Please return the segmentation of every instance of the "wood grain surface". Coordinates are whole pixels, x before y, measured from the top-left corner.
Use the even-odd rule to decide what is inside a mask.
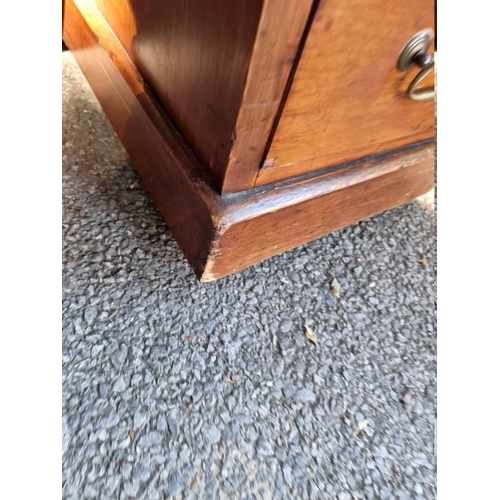
[[[434,102],[414,102],[406,96],[406,90],[420,68],[415,68],[406,73],[400,73],[396,67],[398,56],[405,44],[419,31],[434,27],[434,0],[411,1],[402,0],[321,0],[319,4],[288,96],[269,149],[264,166],[259,174],[256,184],[260,185],[377,154],[434,137]],[[433,74],[423,86],[433,86]]]

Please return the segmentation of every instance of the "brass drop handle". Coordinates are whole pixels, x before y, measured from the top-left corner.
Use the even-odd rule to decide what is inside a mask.
[[[434,34],[431,29],[426,29],[416,34],[405,46],[401,52],[397,62],[397,66],[400,71],[404,72],[416,65],[422,68],[421,70],[409,85],[407,96],[411,99],[418,101],[423,101],[435,98],[435,89],[418,90],[418,86],[423,79],[434,69],[434,59],[433,55],[427,53],[432,41]]]

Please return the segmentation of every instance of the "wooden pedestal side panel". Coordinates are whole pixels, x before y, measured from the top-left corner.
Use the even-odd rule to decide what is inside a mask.
[[[406,94],[409,85],[420,69],[416,67],[405,73],[399,72],[396,66],[399,54],[408,41],[421,30],[434,27],[434,0],[320,0],[293,81],[262,169],[257,180],[258,185],[349,162],[434,138],[434,101],[419,102],[409,99]],[[434,73],[423,83],[423,87],[433,87]]]
[[[253,187],[269,135],[313,0],[93,0],[109,25],[175,125],[213,179],[220,193]],[[92,2],[92,0],[78,0],[77,5]]]
[[[211,281],[239,271],[251,265],[357,221],[401,204],[431,189],[434,181],[434,147],[430,145],[411,148],[357,164],[348,169],[330,171],[294,182],[286,182],[228,195],[219,195],[205,171],[152,95],[120,44],[91,4],[66,0],[63,37],[76,59],[176,240],[201,281]]]

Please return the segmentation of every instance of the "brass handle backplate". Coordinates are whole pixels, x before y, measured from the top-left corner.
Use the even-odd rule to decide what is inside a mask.
[[[417,90],[420,83],[434,68],[434,59],[433,55],[427,52],[431,45],[434,34],[431,29],[426,29],[416,34],[405,46],[401,52],[397,64],[398,69],[403,72],[407,71],[416,65],[421,66],[421,70],[409,85],[407,94],[410,99],[418,101],[432,100],[435,96],[435,89]]]

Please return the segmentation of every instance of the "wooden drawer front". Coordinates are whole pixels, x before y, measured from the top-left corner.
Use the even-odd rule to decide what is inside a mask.
[[[432,138],[434,134],[434,101],[411,101],[406,94],[409,85],[420,69],[416,67],[405,73],[398,72],[396,65],[399,54],[407,42],[421,30],[434,27],[434,0],[320,0],[287,98],[262,169],[257,180],[258,185],[348,162]],[[434,76],[432,72],[422,87],[433,86]]]

